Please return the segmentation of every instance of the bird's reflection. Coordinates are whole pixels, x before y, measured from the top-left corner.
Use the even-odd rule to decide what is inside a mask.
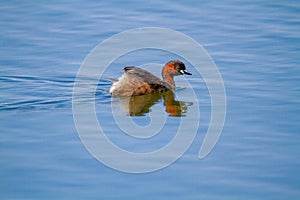
[[[172,91],[166,91],[168,92],[160,93],[150,94],[138,96],[124,97],[119,97],[121,104],[122,107],[129,116],[143,116],[147,113],[151,112],[151,107],[157,103],[162,99],[163,99],[163,103],[165,107],[165,111],[170,115],[168,116],[178,117],[185,116],[188,110],[188,106],[192,106],[192,103],[188,103],[181,101],[177,101],[175,98],[174,92]]]

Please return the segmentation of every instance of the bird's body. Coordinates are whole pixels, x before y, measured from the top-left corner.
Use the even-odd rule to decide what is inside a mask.
[[[114,96],[132,96],[164,92],[171,90],[175,88],[174,78],[172,77],[179,75],[186,74],[191,75],[191,73],[187,72],[184,65],[181,61],[177,60],[172,60],[167,63],[162,70],[162,74],[163,80],[162,80],[151,73],[143,69],[136,67],[124,67],[125,73],[116,81],[112,85],[109,92]]]

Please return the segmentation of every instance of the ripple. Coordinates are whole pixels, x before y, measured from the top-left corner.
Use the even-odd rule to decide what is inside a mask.
[[[27,76],[4,76],[0,77],[0,81],[2,93],[2,97],[0,101],[0,110],[16,110],[49,109],[65,107],[70,107],[72,90],[74,77],[68,76],[64,76],[58,77],[53,76],[45,77]]]

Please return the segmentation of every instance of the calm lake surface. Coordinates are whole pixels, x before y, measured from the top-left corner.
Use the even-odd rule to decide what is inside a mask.
[[[22,1],[1,1],[0,6],[0,66],[0,199],[6,199],[268,199],[300,199],[300,122],[300,5],[299,1],[171,1],[145,1],[132,1],[40,1],[33,3]],[[198,159],[198,153],[208,127],[211,115],[210,96],[205,83],[194,67],[187,63],[187,69],[192,72],[192,76],[176,77],[176,99],[186,104],[184,117],[173,117],[166,113],[163,99],[158,99],[150,109],[139,116],[129,116],[120,100],[112,99],[108,92],[111,83],[107,78],[116,78],[121,75],[123,66],[134,65],[148,67],[147,63],[161,64],[151,71],[159,77],[161,68],[169,59],[179,59],[176,55],[160,51],[148,50],[132,53],[117,60],[107,69],[98,83],[95,96],[97,117],[110,139],[118,146],[131,152],[150,152],[162,147],[174,137],[179,123],[184,118],[188,126],[194,126],[193,110],[199,108],[201,113],[197,134],[192,144],[181,158],[168,167],[151,173],[135,174],[120,172],[103,165],[90,154],[82,143],[75,127],[72,110],[72,94],[76,74],[85,58],[99,43],[117,33],[131,29],[143,27],[159,27],[172,29],[186,34],[204,47],[217,66],[223,79],[227,98],[227,114],[221,137],[212,152],[203,160]],[[163,116],[166,123],[161,133],[149,140],[131,138],[122,133],[112,117],[112,109],[119,110],[118,114],[141,126],[147,126],[152,120]],[[199,105],[194,103],[189,97],[192,91],[196,93]]]

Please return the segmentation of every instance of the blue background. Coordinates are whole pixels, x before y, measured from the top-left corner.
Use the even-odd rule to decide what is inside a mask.
[[[299,1],[175,1],[82,1],[1,1],[0,6],[0,52],[0,195],[1,199],[273,199],[300,199],[299,157],[300,147],[300,115],[300,59],[300,5]],[[191,77],[190,81],[196,91],[204,95],[199,101],[203,107],[202,119],[196,139],[184,156],[169,167],[153,173],[136,175],[119,172],[106,167],[92,157],[81,143],[76,131],[73,119],[71,105],[73,83],[76,73],[87,54],[102,41],[115,34],[130,29],[150,26],[174,29],[190,36],[205,48],[220,70],[226,88],[227,100],[227,116],[222,136],[213,151],[203,161],[197,158],[209,120],[209,97],[200,76]],[[169,60],[158,53],[149,56],[146,52],[137,58],[112,67],[106,76],[115,77],[120,76],[122,65],[142,64],[142,60],[151,60],[162,64]],[[110,82],[103,79],[98,85],[97,104],[110,109],[110,97],[107,93]],[[111,118],[105,119],[105,112],[102,123],[112,124]],[[112,125],[111,130],[118,129]],[[178,94],[185,95],[183,90]],[[122,144],[121,140],[115,142]]]

